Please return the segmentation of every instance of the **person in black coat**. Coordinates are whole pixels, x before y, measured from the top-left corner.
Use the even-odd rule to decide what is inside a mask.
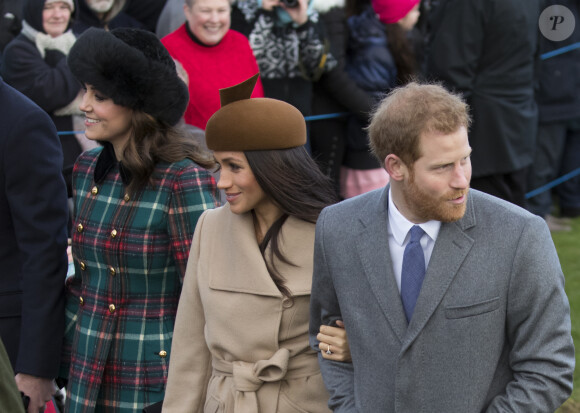
[[[349,197],[383,186],[388,181],[388,175],[369,149],[366,128],[372,107],[399,82],[404,83],[415,74],[410,66],[401,63],[416,60],[407,36],[418,18],[418,0],[354,0],[344,1],[314,0],[312,4],[318,10],[327,31],[331,54],[337,58],[337,66],[322,76],[319,82],[315,83],[313,106],[317,113],[351,112],[351,117],[317,121],[312,124],[312,153],[321,164],[324,171],[336,181],[340,180],[340,196]]]
[[[349,33],[345,0],[313,0],[313,8],[318,11],[325,28],[330,48],[330,53],[337,59],[337,65],[331,70],[323,74],[318,82],[314,82],[313,105],[313,115],[324,115],[342,113],[348,113],[358,118],[362,124],[367,125],[375,100],[371,94],[359,87],[346,71],[346,57]],[[340,194],[340,173],[346,149],[346,138],[347,116],[318,120],[310,124],[312,154],[324,173],[332,178],[337,194]]]
[[[70,170],[82,149],[75,135],[69,133],[73,130],[73,115],[81,116],[82,112],[77,108],[80,101],[81,84],[74,78],[67,65],[66,56],[76,39],[70,28],[77,11],[74,1],[36,0],[24,0],[23,15],[23,28],[20,34],[8,44],[4,52],[4,58],[0,70],[5,82],[28,97],[48,113],[49,113],[59,132],[70,132],[60,136],[64,157],[62,168],[66,171]],[[45,23],[59,19],[65,21],[64,10],[56,11],[54,15],[46,20],[43,16],[45,7],[59,8],[65,6],[69,8],[68,25],[61,24],[58,28],[47,26],[50,35],[45,28]],[[70,174],[67,174],[67,182],[70,191]]]
[[[0,269],[0,337],[4,343],[16,376],[16,381],[20,390],[31,398],[28,412],[38,412],[55,392],[53,381],[58,373],[64,328],[64,282],[67,271],[67,216],[68,212],[66,188],[61,172],[62,152],[53,122],[45,112],[30,100],[8,85],[0,77],[0,184]]]
[[[167,1],[168,0],[128,0],[128,4],[124,12],[143,24],[147,30],[154,32],[156,31],[156,27],[161,13]],[[181,6],[183,6],[184,1],[181,1]]]
[[[528,190],[531,191],[541,187],[560,176],[580,168],[580,49],[575,49],[553,56],[548,55],[541,62],[539,68],[540,74],[536,98],[539,110],[539,121],[536,151],[533,165],[530,169],[528,180]],[[560,9],[550,9],[563,14],[561,8],[565,8],[571,13],[565,16],[566,24],[573,19],[576,23],[576,29],[572,31],[568,37],[563,39],[555,38],[550,39],[543,34],[539,37],[540,49],[542,55],[580,42],[580,30],[578,26],[580,19],[580,2],[576,0],[547,0],[544,6],[548,7],[557,4]],[[561,217],[570,218],[580,216],[580,175],[557,186],[555,190],[558,196]],[[545,218],[552,230],[572,230],[566,220],[559,220],[550,215],[553,200],[549,189],[529,199],[527,206],[528,210]],[[553,23],[556,16],[548,14],[542,17]],[[558,20],[564,23],[559,15]]]
[[[442,81],[446,87],[462,94],[470,107],[474,123],[470,131],[470,144],[474,150],[471,156],[473,171],[471,186],[521,206],[525,203],[526,178],[527,170],[533,159],[537,126],[537,108],[534,98],[535,67],[537,59],[538,20],[540,12],[540,0],[427,0],[430,5],[428,20],[428,42],[426,52],[426,77]]]
[[[7,44],[20,33],[21,27],[21,11],[22,7],[21,0],[0,0],[0,62],[2,57],[2,53]]]

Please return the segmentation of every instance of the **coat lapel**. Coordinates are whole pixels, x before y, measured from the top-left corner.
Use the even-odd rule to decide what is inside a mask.
[[[280,248],[285,256],[290,260],[293,265],[277,261],[277,265],[280,272],[286,278],[286,286],[291,290],[293,295],[311,295],[312,279],[315,228],[315,224],[304,221],[293,217],[289,217],[282,227],[279,243]]]
[[[228,209],[222,214],[223,220],[221,228],[227,228],[227,234],[220,243],[219,248],[227,251],[228,259],[214,262],[210,270],[209,285],[211,289],[240,292],[265,296],[281,297],[282,295],[270,276],[256,240],[252,215],[248,213],[239,215],[230,212],[228,204],[221,208]],[[312,271],[314,236],[314,225],[290,216],[282,227],[279,245],[282,252],[294,265],[290,265],[276,260],[276,265],[279,272],[286,280],[286,285],[294,295],[309,295],[312,282]],[[269,256],[268,249],[265,256]],[[235,278],[232,273],[236,274]]]
[[[259,295],[280,297],[281,294],[270,277],[258,246],[255,233],[252,215],[248,213],[238,215],[229,211],[229,204],[223,207],[226,211],[222,215],[222,223],[221,228],[228,228],[226,233],[218,248],[223,251],[227,251],[228,260],[216,260],[210,268],[209,287],[216,290],[232,291]]]
[[[415,308],[412,320],[408,327],[400,353],[405,351],[419,334],[439,305],[462,264],[472,247],[474,240],[466,234],[464,230],[475,225],[475,217],[471,197],[468,198],[466,213],[462,219],[453,223],[445,223],[441,226],[426,273],[422,288]]]
[[[394,273],[388,245],[388,216],[387,211],[389,186],[387,186],[380,197],[375,197],[375,203],[371,202],[370,208],[362,213],[359,221],[361,228],[357,238],[357,250],[363,266],[364,271],[374,294],[388,321],[399,340],[403,341],[407,328],[407,324]]]

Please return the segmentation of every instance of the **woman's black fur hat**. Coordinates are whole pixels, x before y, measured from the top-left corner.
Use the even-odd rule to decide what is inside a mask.
[[[178,76],[174,62],[166,49],[154,34],[144,30],[131,28],[118,28],[109,32],[102,29],[90,28],[79,37],[68,54],[68,64],[73,74],[81,83],[90,85],[117,104],[126,107],[148,113],[157,119],[170,125],[175,125],[182,117],[189,99],[187,86]]]

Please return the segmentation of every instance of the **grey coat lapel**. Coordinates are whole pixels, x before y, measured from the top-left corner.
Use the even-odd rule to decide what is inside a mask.
[[[377,195],[365,210],[360,215],[359,221],[361,226],[357,238],[357,250],[366,276],[374,294],[388,321],[399,340],[403,341],[407,328],[407,323],[396,282],[388,245],[388,216],[387,211],[389,186],[387,186],[382,193]]]
[[[462,264],[472,247],[475,241],[463,231],[475,225],[474,205],[469,195],[466,213],[462,219],[454,223],[442,224],[441,228],[436,241],[426,273],[422,288],[417,302],[411,322],[408,327],[400,353],[405,351],[425,326],[432,315],[439,305]]]

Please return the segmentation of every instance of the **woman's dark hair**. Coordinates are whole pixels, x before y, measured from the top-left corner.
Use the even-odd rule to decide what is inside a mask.
[[[388,42],[388,47],[392,54],[397,70],[397,84],[402,85],[406,84],[413,80],[418,74],[417,60],[414,47],[407,31],[397,23],[387,24],[385,26]]]
[[[403,85],[408,83],[417,77],[418,73],[418,67],[417,58],[413,42],[409,37],[409,33],[404,30],[398,23],[384,24],[388,42],[388,47],[394,59],[397,70],[397,84]],[[347,17],[360,14],[372,5],[371,0],[346,0],[345,8]]]
[[[245,151],[245,155],[256,180],[266,195],[279,207],[283,214],[268,230],[259,246],[273,281],[284,296],[291,298],[291,293],[285,285],[284,277],[277,270],[274,263],[274,257],[285,263],[293,265],[281,252],[279,246],[279,237],[280,231],[286,219],[290,216],[315,224],[323,208],[338,201],[330,178],[324,175],[303,146],[288,149]],[[269,257],[265,256],[267,245],[271,245]]]
[[[133,111],[131,122],[132,127],[131,136],[123,151],[123,166],[129,170],[132,178],[127,190],[131,196],[149,183],[153,171],[156,164],[161,161],[172,163],[188,158],[207,169],[215,168],[215,161],[209,153],[201,149],[192,137],[189,137],[183,129],[163,123],[150,115],[139,111]]]

